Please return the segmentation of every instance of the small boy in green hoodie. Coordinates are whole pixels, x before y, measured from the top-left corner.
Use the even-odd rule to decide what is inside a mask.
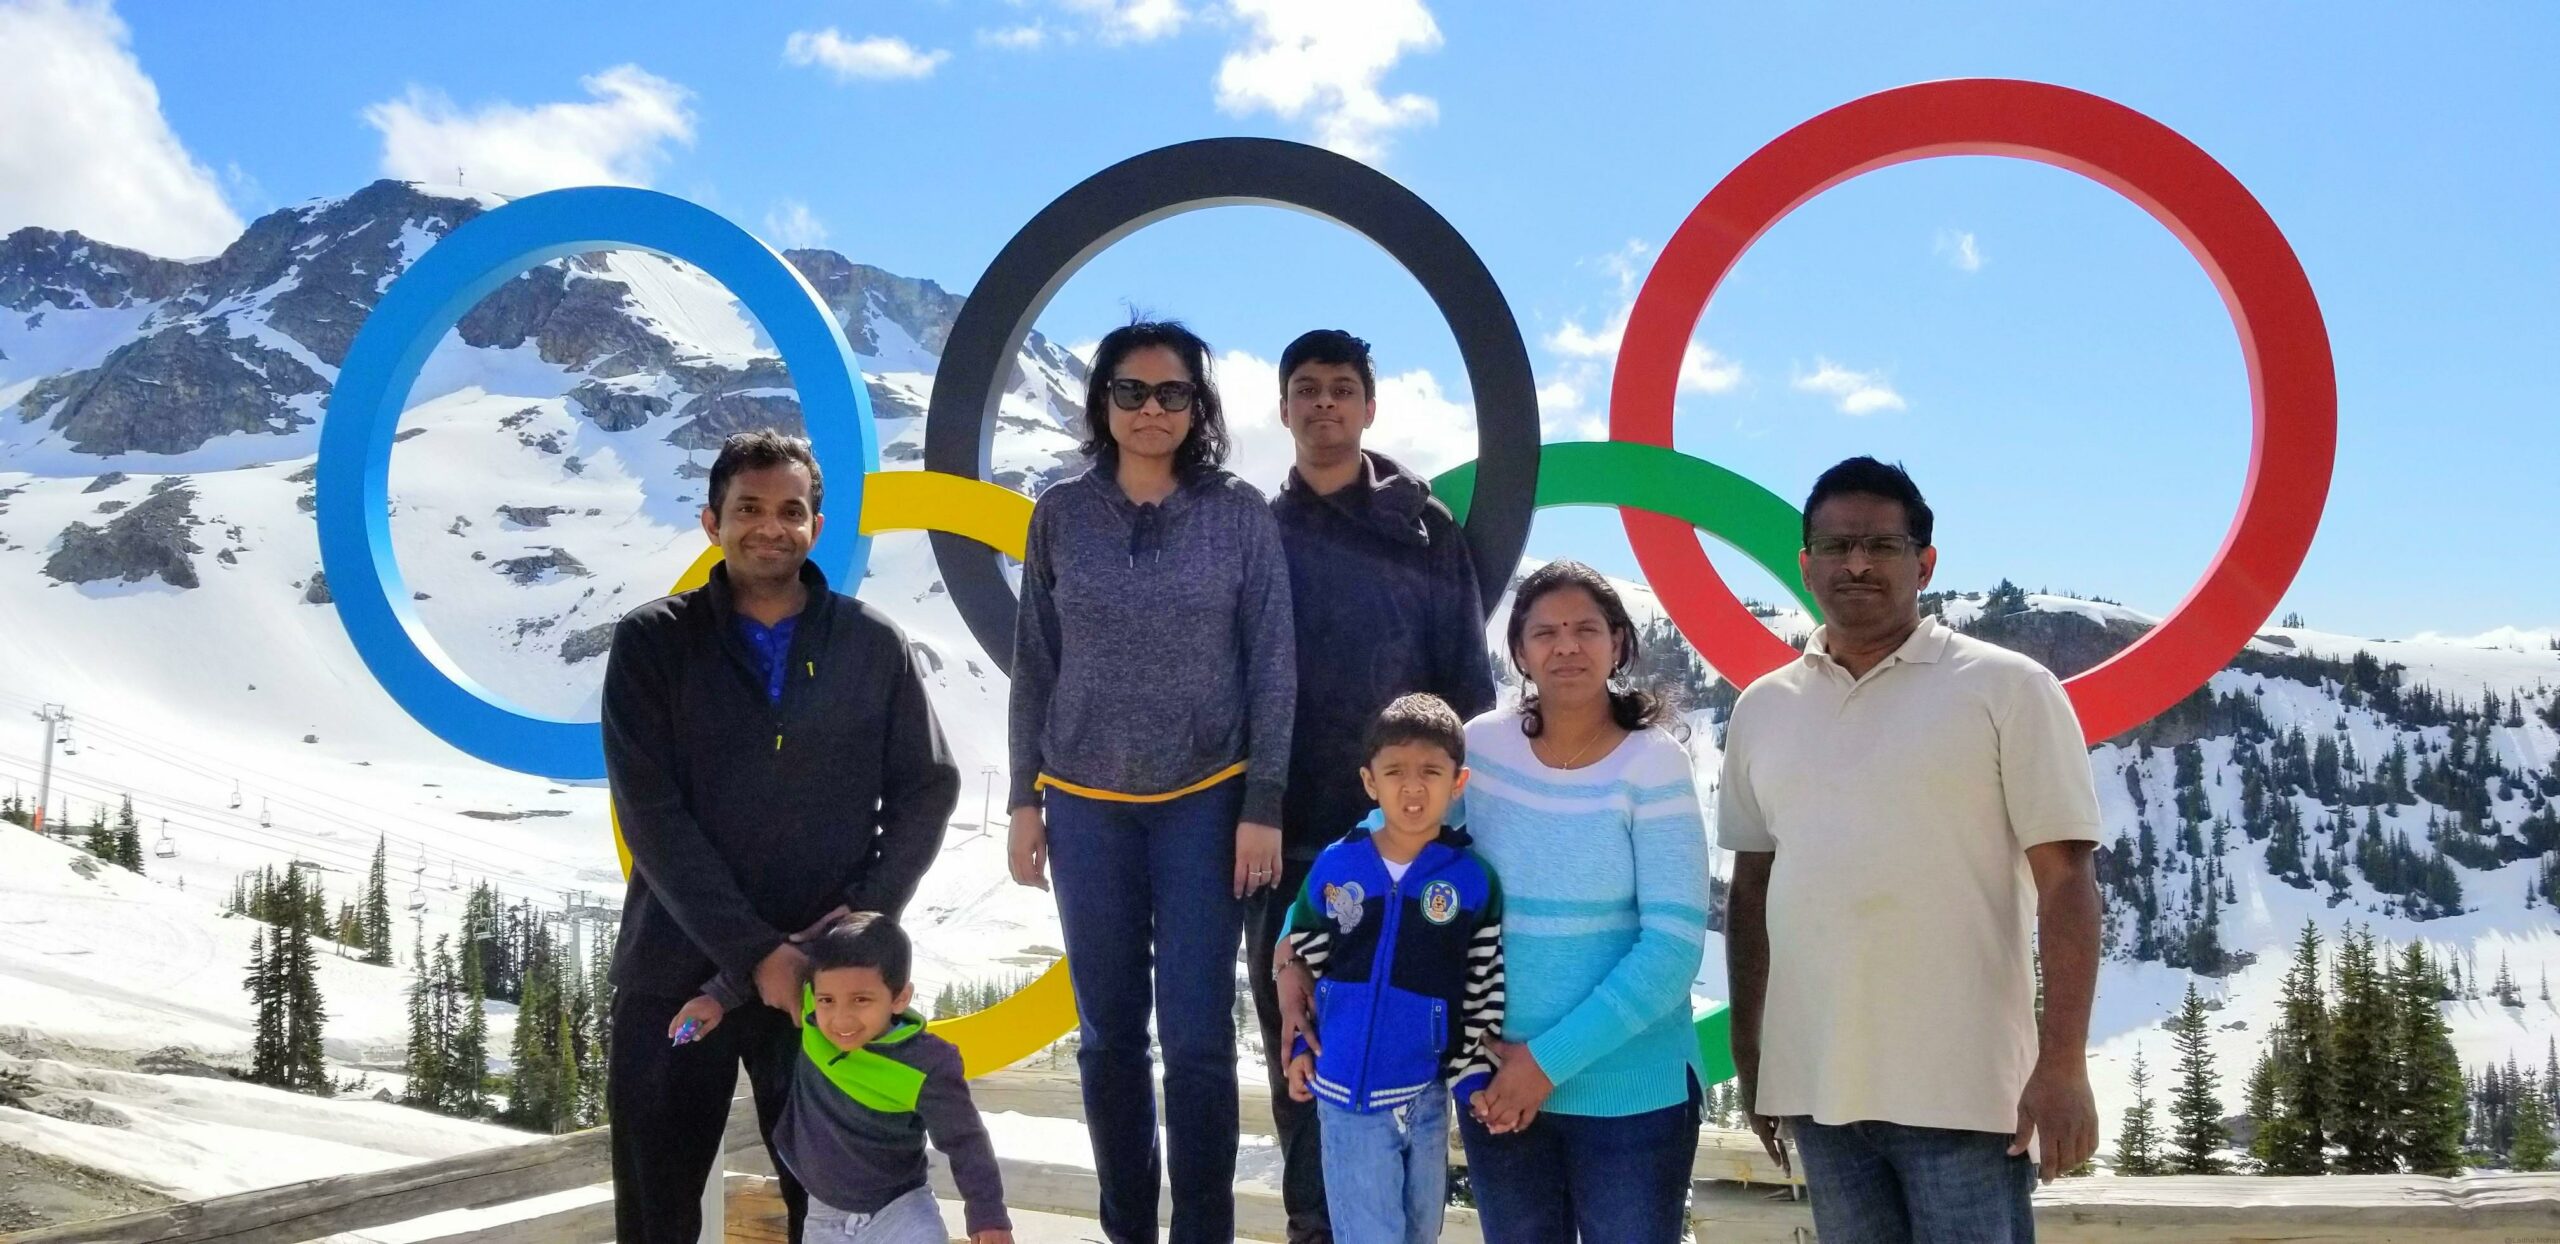
[[[947,1244],[948,1238],[929,1183],[924,1148],[928,1136],[950,1161],[953,1180],[963,1197],[970,1244],[1012,1244],[999,1170],[986,1129],[969,1096],[959,1049],[926,1031],[923,1017],[912,1010],[911,942],[893,920],[874,913],[857,913],[803,946],[811,962],[801,1021],[803,1052],[772,1146],[810,1196],[804,1239],[810,1244]],[[717,978],[673,1017],[669,1036],[681,1042],[715,1027],[726,1012],[752,996]]]

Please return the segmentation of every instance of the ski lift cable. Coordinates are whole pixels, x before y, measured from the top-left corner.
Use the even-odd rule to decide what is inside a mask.
[[[282,799],[289,809],[299,807],[311,819],[364,833],[381,835],[397,843],[420,841],[405,835],[391,835],[377,823],[369,820],[351,820],[347,816],[287,798]],[[118,740],[148,758],[210,776],[217,774],[180,757],[171,756],[149,741],[129,738]],[[473,863],[475,870],[486,873],[513,872],[516,866],[471,853],[457,852],[447,847],[444,853],[461,862]],[[456,827],[437,826],[395,813],[380,813],[433,832],[439,838],[455,837]],[[534,853],[535,860],[564,869],[573,867],[564,861]],[[467,835],[465,840],[484,847],[494,845]],[[106,733],[121,735],[121,731],[110,730]],[[365,816],[378,815],[366,809]]]
[[[193,827],[194,831],[218,840],[319,863],[358,877],[370,871],[370,852],[358,856],[345,847],[334,844],[292,841],[274,832],[242,826],[235,832],[225,832],[213,822],[219,811],[142,788],[109,783],[58,765],[54,773],[55,785],[67,795],[76,794],[102,807],[118,796],[138,793],[151,805],[204,814],[205,820]],[[504,875],[483,875],[481,880],[504,897],[541,906],[551,902],[550,888]],[[33,770],[33,765],[0,755],[0,769]]]
[[[149,759],[216,780],[231,780],[237,790],[241,783],[233,770],[246,767],[227,760],[209,764],[197,759],[198,754],[136,734],[109,721],[98,722],[98,733]],[[405,820],[443,836],[451,836],[457,827],[430,824],[401,814],[350,802],[354,814],[370,829],[375,820],[387,816]],[[346,813],[304,804],[288,796],[277,797],[290,809],[299,808],[304,812],[333,822],[352,823]],[[337,802],[348,802],[315,790],[314,795]],[[0,691],[0,701],[20,698]],[[251,768],[251,776],[270,777]]]
[[[432,824],[402,812],[349,804],[352,814],[327,808],[287,795],[261,797],[284,805],[287,810],[330,822],[365,828],[367,832],[380,832],[379,819],[398,820],[446,839],[460,835],[479,846],[498,852],[517,853],[521,849],[515,845],[494,843],[470,834],[464,827]],[[149,758],[219,780],[228,770],[210,767],[166,745],[138,736],[109,722],[97,731]],[[448,852],[486,872],[508,867],[487,858]],[[574,867],[566,861],[535,852],[535,859],[566,869]],[[298,788],[319,799],[345,803],[342,798],[320,791]],[[256,769],[239,765],[253,776],[263,776]]]
[[[57,767],[55,774],[57,785],[88,790],[92,801],[103,805],[115,798],[140,793],[147,802],[157,806],[202,814],[205,822],[198,827],[203,831],[242,844],[284,850],[288,853],[335,857],[332,862],[343,863],[348,871],[361,872],[369,868],[370,854],[359,857],[346,847],[322,843],[295,843],[271,832],[263,833],[242,825],[239,834],[218,834],[211,827],[221,819],[218,810],[181,798],[164,795],[145,787],[106,782],[76,770]],[[21,763],[0,756],[0,767],[19,767]]]

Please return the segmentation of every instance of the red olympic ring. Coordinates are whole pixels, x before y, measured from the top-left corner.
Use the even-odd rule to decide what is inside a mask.
[[[2336,388],[2326,327],[2307,277],[2282,232],[2245,187],[2213,158],[2167,126],[2121,104],[2064,87],[2016,80],[1972,79],[1919,84],[1868,95],[1803,122],[1754,153],[1708,192],[1667,243],[1632,306],[1611,391],[1611,438],[1671,447],[1676,375],[1687,342],[1717,286],[1752,243],[1789,212],[1835,184],[1897,163],[1950,155],[1994,155],[2035,160],[2088,177],[2139,205],[2182,240],[2220,291],[2238,332],[2250,386],[2254,440],[2238,512],[2207,574],[2159,625],[2110,660],[2065,682],[2085,736],[2092,744],[2117,735],[2164,711],[2223,667],[2273,612],[2307,554],[2331,484],[2336,438]],[[1639,563],[1676,624],[1714,668],[1742,687],[1798,656],[1745,609],[1705,557],[1688,523],[1627,508],[1621,515]]]

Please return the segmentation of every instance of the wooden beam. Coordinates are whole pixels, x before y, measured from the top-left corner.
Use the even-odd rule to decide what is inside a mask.
[[[609,1128],[598,1128],[379,1171],[343,1175],[0,1236],[0,1244],[297,1244],[324,1236],[415,1219],[446,1211],[489,1207],[609,1181],[612,1175]],[[761,1150],[751,1099],[735,1101],[724,1137],[724,1150]]]
[[[207,1244],[297,1244],[323,1236],[422,1217],[449,1210],[484,1207],[590,1185],[611,1178],[609,1139],[603,1128],[380,1171],[338,1176],[0,1237],[5,1244]]]

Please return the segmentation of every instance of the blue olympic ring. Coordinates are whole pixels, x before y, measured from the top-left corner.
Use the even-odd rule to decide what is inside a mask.
[[[442,649],[416,614],[390,540],[389,466],[400,414],[422,365],[447,331],[482,298],[527,269],[571,254],[630,247],[693,264],[726,287],[760,323],[789,369],[816,454],[823,462],[859,464],[839,471],[839,514],[860,514],[864,476],[878,469],[878,447],[867,389],[850,345],[820,295],[774,250],[716,212],[666,194],[620,187],[581,187],[534,195],[483,213],[453,230],[416,261],[383,295],[352,344],[327,407],[316,467],[316,515],[323,569],[350,641],[385,691],[420,724],[461,751],[505,768],[568,781],[604,777],[601,734],[594,720],[568,721],[530,714],[474,680]],[[868,562],[869,540],[849,518],[830,525],[811,553],[813,561],[837,584],[854,585]]]

